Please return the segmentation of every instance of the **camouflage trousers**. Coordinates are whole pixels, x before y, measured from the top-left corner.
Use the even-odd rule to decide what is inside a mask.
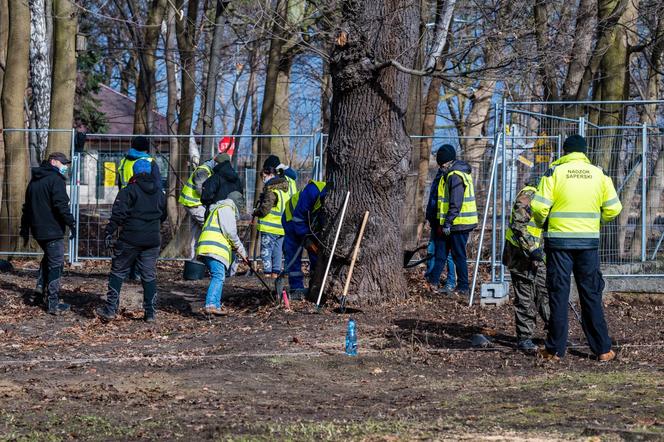
[[[515,252],[511,257],[510,270],[514,295],[514,303],[517,340],[533,339],[535,332],[536,321],[539,313],[546,329],[548,325],[550,314],[548,294],[546,287],[546,265],[542,262],[532,263],[525,255],[519,258]]]

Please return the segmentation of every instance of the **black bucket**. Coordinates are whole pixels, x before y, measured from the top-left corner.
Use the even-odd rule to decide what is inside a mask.
[[[184,267],[183,278],[185,280],[199,280],[204,279],[206,270],[206,265],[198,261],[185,261]]]

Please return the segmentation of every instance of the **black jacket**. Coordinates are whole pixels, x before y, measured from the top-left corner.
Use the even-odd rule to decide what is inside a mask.
[[[113,205],[111,217],[105,231],[105,235],[112,235],[117,229],[121,228],[119,238],[122,241],[138,247],[159,247],[161,242],[160,231],[160,225],[167,217],[166,202],[166,197],[156,184],[152,175],[144,174],[132,177],[127,187],[119,191]]]
[[[226,161],[213,167],[213,175],[204,182],[201,195],[201,202],[207,207],[219,201],[226,199],[231,192],[235,191],[243,193],[241,182],[239,176],[232,167],[230,161]]]
[[[459,214],[463,203],[465,188],[466,186],[463,179],[457,175],[450,173],[456,170],[465,173],[470,174],[472,170],[469,164],[460,160],[455,160],[449,168],[444,171],[444,178],[446,181],[446,188],[449,189],[449,205],[445,220],[444,227],[449,226],[453,232],[464,232],[473,230],[478,224],[468,225],[453,225],[453,221]]]
[[[66,192],[65,177],[53,166],[45,162],[39,167],[32,169],[32,177],[26,191],[21,221],[20,233],[22,237],[27,237],[30,231],[35,239],[41,241],[48,241],[63,238],[66,226],[75,227],[75,221],[70,211],[69,198]]]

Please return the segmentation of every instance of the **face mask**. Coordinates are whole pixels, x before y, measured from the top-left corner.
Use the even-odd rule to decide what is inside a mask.
[[[269,176],[264,176],[262,179],[264,184],[265,184],[273,177]]]
[[[66,175],[69,169],[69,167],[65,165],[64,165],[59,168],[59,172],[64,176]]]

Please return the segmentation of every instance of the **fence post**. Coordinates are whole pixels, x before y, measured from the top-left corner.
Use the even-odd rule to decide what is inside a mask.
[[[647,209],[646,205],[647,201],[647,182],[648,160],[648,128],[647,123],[643,123],[642,128],[642,179],[641,214],[642,220],[641,243],[641,261],[646,262],[647,230]]]
[[[492,205],[492,215],[491,260],[491,281],[492,283],[496,281],[496,256],[497,252],[496,237],[496,229],[495,229],[497,218],[497,195],[496,191],[497,187],[497,174],[493,174],[492,180],[489,184],[489,186],[493,186],[494,191],[491,195]],[[494,106],[494,157],[496,154],[496,150],[499,146],[496,142],[499,138],[499,129],[500,125],[499,118],[499,108],[497,102]],[[487,207],[489,204],[489,195],[487,195]]]
[[[70,205],[70,209],[74,214],[77,198],[77,176],[76,172],[77,166],[77,162],[75,156],[75,138],[76,132],[74,128],[71,129],[70,144],[70,156],[71,161],[70,180],[70,196],[71,200]],[[75,219],[76,233],[75,237],[70,237],[69,242],[69,248],[68,257],[70,264],[75,263],[75,251],[76,237],[78,234],[78,224]]]
[[[502,256],[502,249],[505,240],[506,214],[505,215],[506,207],[506,158],[505,151],[507,143],[508,122],[507,121],[507,100],[503,98],[503,117],[502,121],[503,127],[503,139],[501,156],[502,160],[501,174],[502,182],[501,191],[502,195],[501,208],[501,226],[500,249],[501,251],[500,256]],[[505,269],[501,259],[500,261],[500,283],[504,282],[505,276]]]
[[[585,118],[586,117],[582,116],[580,118],[579,116],[579,121],[578,126],[579,124],[578,130],[578,134],[584,137],[585,137],[586,132],[585,127],[586,129],[586,123]]]

